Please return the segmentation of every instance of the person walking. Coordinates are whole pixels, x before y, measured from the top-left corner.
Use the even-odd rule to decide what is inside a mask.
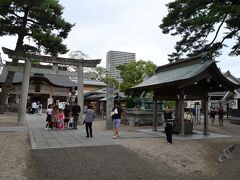
[[[221,105],[218,110],[218,114],[219,122],[220,127],[223,127],[223,123],[224,111]]]
[[[214,108],[212,107],[211,106],[210,113],[209,112],[212,126],[214,125],[215,118],[216,112]]]
[[[123,111],[123,110],[119,102],[118,101],[115,105],[115,106],[112,111],[113,112],[112,119],[113,117],[113,122],[114,130],[113,139],[114,139],[120,136],[120,131],[119,133],[121,121],[121,115]]]
[[[92,123],[94,119],[94,111],[92,105],[90,104],[85,111],[86,116],[84,120],[86,131],[86,137],[89,137],[89,133],[90,133],[90,137],[92,137]]]
[[[167,139],[167,143],[170,144],[172,144],[172,137],[173,127],[172,123],[173,119],[172,116],[172,112],[170,106],[166,106],[166,108],[164,114],[164,119],[166,123],[165,127],[165,131]]]
[[[73,125],[73,130],[77,130],[77,125],[79,117],[79,113],[81,112],[81,108],[77,103],[75,100],[73,107],[72,108]]]
[[[53,110],[51,104],[49,104],[46,112],[47,114],[47,118],[46,119],[47,123],[45,128],[46,130],[51,129],[52,129],[52,121],[51,123],[52,116],[52,112]]]

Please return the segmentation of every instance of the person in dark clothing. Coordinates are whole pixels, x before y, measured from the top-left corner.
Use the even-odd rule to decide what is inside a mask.
[[[214,125],[215,118],[216,112],[214,108],[212,107],[211,106],[210,114],[211,124]]]
[[[70,117],[71,112],[69,107],[70,106],[66,104],[64,110],[64,128],[67,129],[68,128],[68,124],[71,116]]]
[[[172,116],[172,112],[170,108],[170,106],[166,106],[166,109],[164,113],[164,119],[166,123],[165,130],[166,135],[168,144],[172,144],[172,133],[173,131],[172,118],[173,120]]]
[[[80,111],[81,113],[81,107],[76,103],[78,102],[74,102],[74,104],[72,108],[72,112],[73,122],[73,129],[76,130],[77,130],[77,125],[79,117]]]
[[[86,130],[86,134],[87,136],[85,137],[89,137],[89,133],[90,133],[90,137],[92,137],[92,123],[94,119],[94,111],[92,105],[88,105],[87,109],[85,110],[86,116],[84,120]]]
[[[218,114],[219,122],[220,127],[223,127],[223,123],[224,111],[221,105],[218,110]]]

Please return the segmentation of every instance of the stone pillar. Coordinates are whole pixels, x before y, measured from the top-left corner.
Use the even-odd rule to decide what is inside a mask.
[[[50,98],[52,98],[53,94],[52,86],[50,86],[49,97]]]
[[[21,90],[20,101],[19,105],[18,118],[18,123],[19,125],[23,125],[25,123],[26,113],[27,99],[28,95],[29,83],[31,67],[31,61],[29,60],[25,60],[23,76]]]
[[[54,63],[53,62],[53,68],[52,66],[53,72],[54,70],[56,74],[58,70],[58,64]]]
[[[79,117],[79,122],[81,125],[83,121],[82,118],[84,106],[84,91],[83,76],[83,66],[81,63],[80,66],[79,64],[77,68],[78,78],[78,97],[77,95],[78,99],[78,105],[80,105],[81,109],[81,111]]]
[[[184,108],[185,110],[184,103],[184,91],[182,90],[180,94],[180,98],[179,102],[180,106],[180,114],[181,128],[181,135],[182,135],[186,134],[184,133],[185,131],[184,124],[185,126],[184,117]]]
[[[208,97],[205,97],[203,101],[203,105],[202,109],[203,107],[204,117],[204,133],[202,134],[207,135],[209,135],[208,130]]]
[[[107,94],[106,109],[106,129],[113,129],[113,125],[111,115],[112,110],[114,106],[114,88],[113,84],[109,82],[107,85]]]
[[[158,125],[157,118],[157,100],[154,96],[153,101],[153,130],[156,131],[157,131],[157,123]]]

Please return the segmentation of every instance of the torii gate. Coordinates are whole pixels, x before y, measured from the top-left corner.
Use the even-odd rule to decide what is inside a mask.
[[[14,59],[23,60],[25,61],[24,65],[19,64],[16,66],[10,65],[6,65],[8,71],[23,72],[23,78],[20,97],[20,101],[18,115],[18,122],[19,124],[23,124],[25,123],[26,111],[27,100],[28,94],[30,74],[31,72],[35,73],[39,73],[39,71],[46,74],[51,74],[66,75],[77,76],[78,78],[78,103],[83,109],[84,101],[84,96],[83,91],[84,93],[83,76],[83,67],[96,67],[101,61],[101,59],[93,59],[89,60],[79,59],[66,58],[37,55],[30,54],[18,52],[8,49],[3,47],[2,49],[4,53],[8,55],[9,58]],[[37,62],[52,63],[53,65],[52,69],[47,69],[31,68],[31,61]],[[76,66],[77,68],[77,72],[68,72],[60,70],[58,70],[58,64],[65,65],[69,65]],[[80,123],[81,121],[82,116],[82,112],[81,110],[80,117]]]

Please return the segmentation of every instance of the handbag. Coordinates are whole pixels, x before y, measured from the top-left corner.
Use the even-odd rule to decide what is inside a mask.
[[[116,119],[116,117],[118,114],[118,109],[116,108],[112,110],[114,111],[111,112],[111,117],[114,119]]]

